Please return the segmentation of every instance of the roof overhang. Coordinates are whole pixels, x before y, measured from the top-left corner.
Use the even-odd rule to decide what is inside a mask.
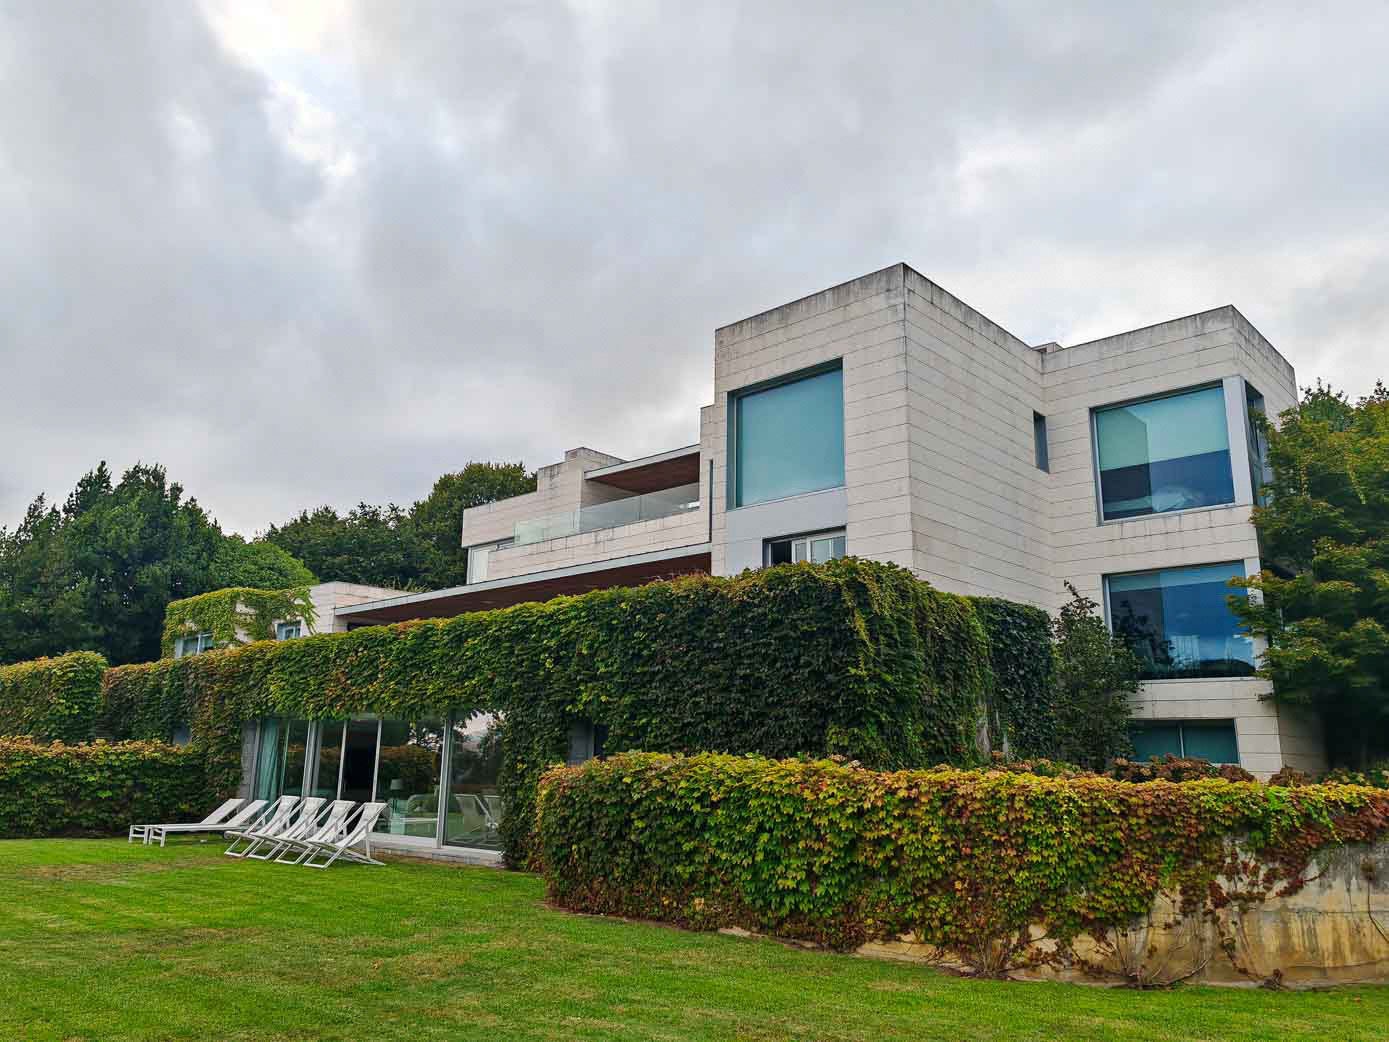
[[[629,461],[584,471],[584,478],[635,493],[653,492],[695,483],[700,480],[700,445],[696,444]]]
[[[474,611],[488,610],[614,587],[629,587],[686,574],[707,574],[711,571],[710,544],[704,543],[653,552],[424,593],[404,595],[336,609],[335,617],[347,620],[349,626],[384,624],[423,618],[450,617]]]

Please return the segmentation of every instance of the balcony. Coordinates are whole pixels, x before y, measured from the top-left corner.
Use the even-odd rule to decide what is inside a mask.
[[[517,522],[514,528],[514,545],[527,545],[558,538],[597,531],[694,512],[701,508],[700,483],[696,481],[687,485],[650,492],[532,520]]]

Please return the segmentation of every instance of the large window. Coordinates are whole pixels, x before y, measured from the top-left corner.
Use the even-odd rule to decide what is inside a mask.
[[[1130,725],[1130,737],[1134,746],[1136,760],[1143,761],[1167,755],[1204,759],[1212,763],[1239,763],[1239,758],[1234,725],[1230,720],[1189,722],[1149,721],[1135,722]]]
[[[451,726],[449,782],[445,812],[445,841],[451,845],[494,850],[501,848],[500,826],[503,809],[497,785],[501,757],[499,719],[492,715],[477,713],[466,719],[455,719]]]
[[[1251,639],[1241,632],[1227,601],[1232,595],[1243,596],[1243,591],[1228,587],[1229,579],[1244,576],[1244,567],[1236,562],[1117,575],[1106,577],[1108,609],[1112,631],[1126,640],[1142,662],[1144,679],[1250,676],[1255,671]]]
[[[438,719],[402,720],[386,719],[381,722],[380,745],[376,779],[376,800],[387,803],[387,811],[378,824],[378,831],[395,835],[421,837],[434,840],[437,834],[442,759],[446,732],[445,721]]]
[[[733,397],[733,506],[744,506],[844,485],[844,416],[842,370],[837,368],[768,387],[739,393]]]
[[[843,529],[812,534],[768,540],[765,545],[765,564],[770,565],[805,562],[820,563],[846,555],[846,537]]]
[[[1234,502],[1234,488],[1223,386],[1217,386],[1095,411],[1095,425],[1103,519],[1111,520]]]

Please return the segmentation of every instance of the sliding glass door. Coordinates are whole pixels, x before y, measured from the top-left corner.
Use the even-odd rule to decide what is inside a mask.
[[[500,826],[503,810],[496,785],[500,760],[500,719],[491,715],[475,713],[467,717],[403,719],[356,715],[347,720],[317,721],[265,718],[259,724],[254,776],[255,797],[272,800],[281,795],[313,795],[323,798],[387,804],[375,831],[407,843],[433,845],[441,843],[492,850],[500,849]]]
[[[500,718],[489,714],[475,713],[465,718],[454,718],[450,728],[449,767],[449,787],[445,816],[444,841],[451,845],[490,850],[501,850],[500,825],[503,809],[497,786],[501,747]]]

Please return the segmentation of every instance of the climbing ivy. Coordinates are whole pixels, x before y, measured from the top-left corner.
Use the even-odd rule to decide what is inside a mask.
[[[841,754],[884,768],[978,761],[976,734],[990,677],[987,637],[968,599],[934,590],[903,568],[877,562],[842,560],[820,565],[789,565],[731,578],[698,576],[459,616],[248,646],[108,671],[104,726],[114,737],[165,738],[185,724],[206,755],[214,788],[233,791],[239,779],[241,724],[260,717],[340,718],[359,711],[405,719],[477,712],[500,713],[503,755],[499,785],[506,808],[503,835],[512,864],[530,860],[535,783],[544,767],[566,758],[571,727],[577,720],[607,726],[607,750],[760,752],[772,756]]]
[[[1389,831],[1389,791],[1335,784],[1290,789],[1217,779],[1136,784],[1098,776],[1044,777],[1023,773],[954,770],[875,772],[848,763],[710,755],[627,754],[546,773],[539,794],[537,834],[550,899],[569,910],[667,921],[702,929],[736,926],[848,948],[909,933],[984,974],[997,976],[1030,960],[1070,958],[1069,944],[1083,931],[1099,939],[1147,914],[1160,891],[1175,895],[1183,912],[1198,913],[1293,892],[1304,884],[1311,857],[1324,848],[1372,841]]]
[[[39,740],[83,741],[91,738],[94,724],[102,708],[102,677],[108,663],[96,652],[82,651],[0,667],[0,735],[26,735]]]
[[[317,617],[306,585],[283,590],[269,590],[246,587],[231,587],[171,602],[166,607],[161,647],[164,657],[173,657],[176,639],[210,631],[215,647],[227,647],[274,638],[275,621],[301,620],[310,631]]]

